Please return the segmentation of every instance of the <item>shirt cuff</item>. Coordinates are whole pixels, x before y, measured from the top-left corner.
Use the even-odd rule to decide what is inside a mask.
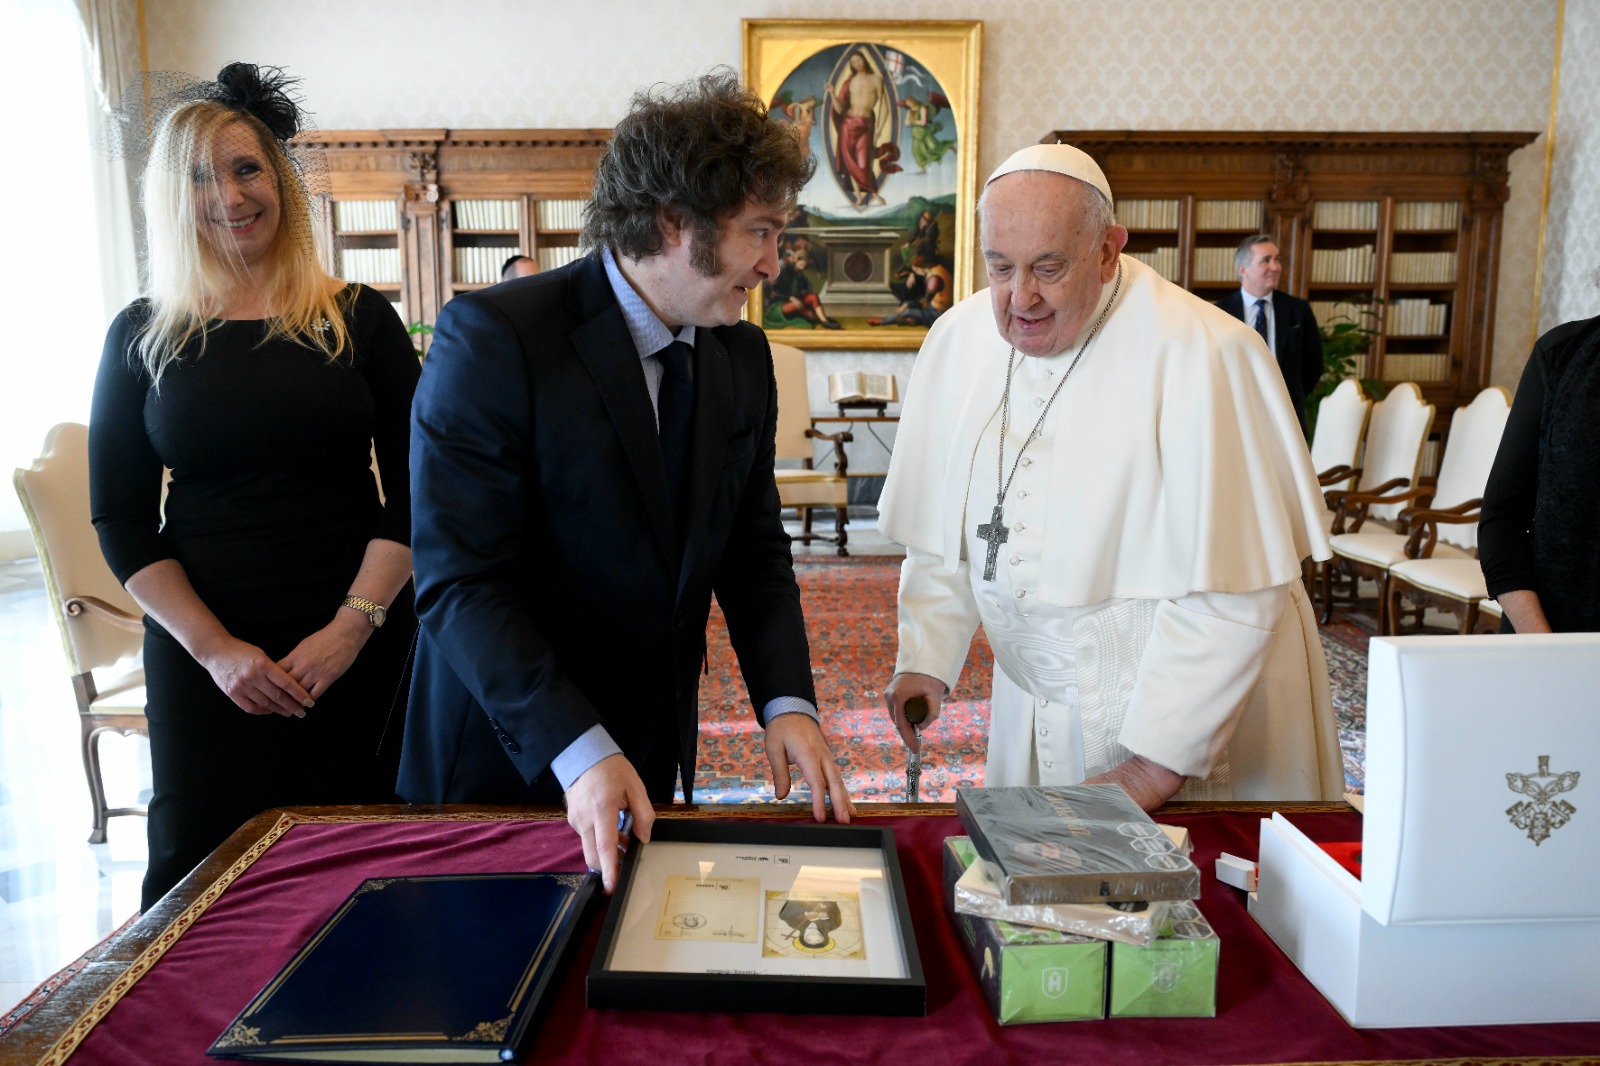
[[[820,714],[812,703],[804,698],[791,696],[780,696],[769,701],[762,710],[761,717],[764,728],[771,723],[772,719],[779,715],[791,713],[799,713],[807,715],[820,725]]]
[[[563,792],[567,791],[583,773],[603,759],[622,752],[620,748],[602,725],[597,723],[591,727],[552,760],[551,769],[561,785]]]

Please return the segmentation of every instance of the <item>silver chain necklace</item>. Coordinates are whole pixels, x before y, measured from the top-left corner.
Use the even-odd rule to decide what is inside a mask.
[[[1009,475],[1004,472],[1004,443],[1009,425],[1009,406],[1011,385],[1016,359],[1014,346],[1010,348],[1003,401],[997,464],[997,495],[990,522],[978,526],[977,535],[988,544],[983,580],[995,581],[998,552],[1001,544],[1008,542],[1010,529],[1001,522],[1004,500],[1027,448],[1040,433],[1043,423],[1061,390],[1105,322],[1118,296],[1123,275],[1119,260],[1113,291],[1088,335],[1078,349],[1044,407],[1034,426],[1019,448]]]

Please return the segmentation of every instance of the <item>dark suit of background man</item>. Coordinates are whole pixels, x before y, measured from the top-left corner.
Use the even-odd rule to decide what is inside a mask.
[[[1320,332],[1309,302],[1277,290],[1282,267],[1279,250],[1268,234],[1258,234],[1241,241],[1235,256],[1236,271],[1241,279],[1241,290],[1217,302],[1220,307],[1253,327],[1266,338],[1281,371],[1304,434],[1310,436],[1305,413],[1306,400],[1323,376],[1323,356]],[[1267,321],[1259,324],[1257,316],[1264,307]]]
[[[715,592],[765,737],[777,796],[787,795],[791,761],[811,784],[817,820],[825,819],[825,796],[842,822],[854,812],[818,721],[800,600],[773,479],[776,397],[771,351],[761,329],[739,320],[750,289],[778,274],[777,235],[815,163],[729,71],[719,71],[681,86],[637,94],[598,164],[583,237],[589,255],[571,265],[454,298],[440,315],[413,409],[413,546],[421,630],[398,790],[410,802],[554,803],[565,797],[570,822],[609,891],[616,876],[619,814],[631,811],[637,836],[648,840],[652,802],[670,802],[679,769],[689,795],[696,752],[698,683],[711,595]]]

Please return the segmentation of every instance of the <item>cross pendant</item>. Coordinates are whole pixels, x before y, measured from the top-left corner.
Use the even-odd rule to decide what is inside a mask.
[[[999,547],[1008,540],[1009,530],[1002,522],[1002,503],[997,503],[993,510],[990,523],[980,525],[977,530],[978,536],[989,544],[982,579],[989,581],[995,580],[997,559]]]

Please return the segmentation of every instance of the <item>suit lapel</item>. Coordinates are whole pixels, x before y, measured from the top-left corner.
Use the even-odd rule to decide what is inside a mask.
[[[733,408],[733,383],[728,351],[710,328],[696,329],[694,377],[695,399],[682,506],[685,510],[684,563],[680,575],[679,593],[690,578],[690,561],[695,558],[706,535],[706,524],[726,450],[726,416]]]
[[[583,323],[572,331],[570,339],[588,371],[602,399],[621,442],[664,559],[671,568],[677,565],[677,545],[655,417],[644,381],[641,361],[611,289],[602,264],[586,259],[573,274],[573,306]]]

